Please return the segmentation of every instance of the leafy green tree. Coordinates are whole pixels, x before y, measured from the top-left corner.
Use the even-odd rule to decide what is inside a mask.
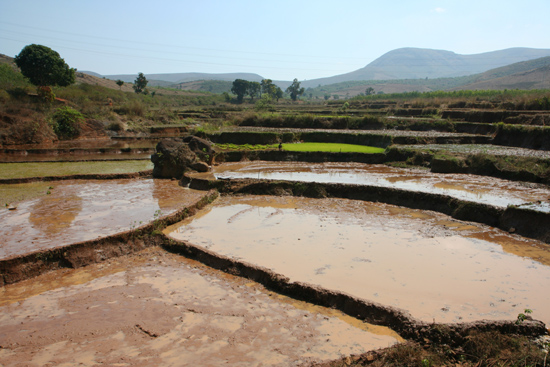
[[[261,93],[267,93],[269,94],[274,85],[271,79],[263,79],[260,84],[261,84]]]
[[[281,88],[277,86],[274,86],[274,99],[275,97],[278,103],[279,99],[283,97],[283,92]]]
[[[272,105],[271,106],[272,99],[270,95],[266,93],[264,93],[260,99],[256,102],[255,106],[255,110],[258,111],[264,111],[268,110],[270,111],[274,111],[274,109]]]
[[[374,88],[370,87],[368,87],[365,91],[365,95],[371,95],[375,94],[375,92]]]
[[[75,82],[75,69],[70,67],[65,63],[64,59],[60,57],[59,53],[45,46],[32,44],[24,47],[20,53],[15,58],[15,63],[20,69],[22,74],[29,79],[32,84],[38,87],[51,86],[69,86]]]
[[[264,93],[268,94],[271,98],[271,99],[275,99],[278,101],[283,96],[283,92],[281,88],[275,85],[271,79],[263,79],[261,82],[261,89],[262,93]]]
[[[134,91],[138,94],[142,93],[143,94],[147,94],[147,90],[146,87],[148,83],[148,81],[144,75],[144,74],[140,72],[134,82],[134,86],[133,87]]]
[[[237,102],[242,104],[244,96],[247,94],[249,82],[245,80],[241,79],[236,79],[233,83],[231,90],[231,92],[237,96]]]
[[[124,86],[124,81],[123,81],[119,79],[116,81],[117,86],[118,85],[120,89],[120,91],[123,84]]]
[[[300,88],[300,82],[295,78],[292,83],[286,90],[286,92],[290,94],[292,101],[296,101],[299,96],[303,94],[304,94],[305,91],[304,87]]]
[[[253,98],[259,95],[261,88],[261,84],[257,82],[249,82],[248,85],[247,89],[247,93],[251,98],[252,101],[255,99]]]

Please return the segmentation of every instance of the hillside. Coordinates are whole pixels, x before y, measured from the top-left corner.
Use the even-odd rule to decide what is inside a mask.
[[[248,73],[221,73],[217,74],[201,73],[167,73],[163,74],[145,74],[146,78],[151,81],[159,81],[170,82],[167,84],[175,84],[201,80],[212,80],[233,81],[236,79],[244,79],[250,81],[255,81],[259,82],[264,78],[258,74]],[[105,77],[114,80],[122,80],[125,82],[133,82],[136,78],[137,74],[121,74],[119,75],[105,75]]]
[[[450,51],[412,48],[402,48],[388,52],[361,69],[348,73],[326,78],[308,80],[301,83],[305,87],[313,87],[355,80],[379,80],[447,78],[470,75],[484,72],[488,70],[519,62],[550,56],[550,49],[515,48],[472,55],[460,55]]]
[[[455,90],[485,90],[490,89],[494,90],[513,89],[523,89],[527,90],[532,89],[550,89],[550,64],[536,69],[496,78],[476,82],[452,89]]]
[[[489,70],[483,73],[466,76],[451,78],[421,79],[385,80],[351,81],[336,83],[315,88],[309,88],[307,92],[313,94],[313,96],[322,97],[326,94],[332,95],[336,94],[341,97],[358,95],[365,92],[366,88],[372,87],[376,93],[394,93],[418,91],[423,92],[442,90],[461,90],[494,89],[498,90],[509,89],[550,89],[550,78],[549,74],[550,62],[550,56],[537,59],[521,62]]]

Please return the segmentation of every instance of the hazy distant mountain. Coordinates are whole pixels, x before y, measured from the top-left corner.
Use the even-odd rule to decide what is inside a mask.
[[[217,74],[203,73],[166,73],[164,74],[145,74],[146,78],[151,81],[154,80],[167,82],[176,84],[200,80],[212,80],[233,81],[236,79],[241,79],[260,82],[264,78],[258,74],[250,73],[221,73]],[[137,74],[123,74],[119,75],[105,75],[105,77],[113,80],[117,80],[119,79],[125,82],[132,83],[136,80]]]
[[[477,74],[451,78],[415,79],[386,80],[348,81],[325,85],[310,89],[306,92],[322,98],[326,94],[352,97],[365,92],[366,88],[371,87],[377,92],[390,93],[397,93],[417,91],[424,92],[443,90],[462,90],[493,89],[497,90],[510,89],[550,89],[550,56],[537,59],[516,63]]]
[[[315,79],[302,82],[302,86],[312,87],[348,81],[369,80],[421,79],[442,78],[455,77],[475,74],[484,72],[488,70],[515,63],[543,57],[550,56],[550,49],[514,48],[472,55],[460,55],[450,51],[414,48],[402,48],[388,52],[361,69],[348,73],[326,78]]]

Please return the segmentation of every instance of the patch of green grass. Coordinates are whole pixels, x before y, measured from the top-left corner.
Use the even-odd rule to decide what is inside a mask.
[[[50,189],[52,183],[44,182],[32,182],[34,183],[16,184],[8,184],[0,185],[0,203],[2,208],[7,204],[14,204],[23,201],[31,200],[32,199],[47,195],[47,193]]]
[[[283,144],[283,150],[287,151],[306,152],[328,152],[351,153],[366,153],[370,154],[375,153],[382,153],[386,150],[383,148],[359,145],[348,144],[328,143],[296,143],[294,144]]]
[[[60,176],[82,174],[104,174],[127,173],[137,172],[152,169],[154,164],[147,160],[129,160],[127,161],[105,161],[83,162],[43,162],[21,163],[0,163],[0,178],[4,179],[11,178],[43,177],[52,176]]]
[[[242,145],[229,143],[227,144],[216,144],[216,148],[217,147],[223,150],[264,150],[277,149],[278,145],[276,144],[269,144],[265,145],[261,144],[240,144]]]

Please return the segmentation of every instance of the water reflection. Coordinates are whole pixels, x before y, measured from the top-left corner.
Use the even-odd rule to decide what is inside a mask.
[[[203,196],[203,192],[181,188],[176,181],[144,179],[121,179],[119,180],[76,180],[51,182],[50,194],[37,199],[20,202],[16,210],[0,209],[0,219],[2,226],[0,233],[0,258],[23,254],[38,250],[58,247],[81,241],[107,236],[139,226],[152,220],[161,213],[167,215],[192,204]]]
[[[537,318],[550,324],[550,295],[547,291],[550,277],[550,246],[534,240],[519,241],[514,236],[490,227],[457,221],[438,213],[402,208],[383,204],[337,199],[316,199],[276,197],[223,197],[205,214],[168,228],[165,233],[174,238],[188,241],[224,255],[269,268],[296,281],[302,281],[345,292],[359,297],[408,310],[416,317],[426,321],[453,322],[487,319],[513,319],[525,308],[533,309]],[[255,204],[260,200],[265,202],[260,206]]]
[[[41,232],[42,236],[52,236],[70,227],[72,223],[81,211],[83,206],[83,201],[81,197],[77,195],[73,195],[66,197],[59,196],[55,190],[54,194],[45,196],[37,200],[30,211],[29,220],[33,228]]]
[[[381,165],[372,165],[356,163],[311,163],[305,164],[297,162],[249,162],[247,163],[228,163],[215,167],[214,173],[217,178],[253,178],[315,182],[369,185],[448,195],[460,199],[503,207],[510,205],[521,205],[525,203],[534,203],[529,206],[534,210],[550,211],[550,188],[541,185],[504,180],[496,178],[464,174],[440,174],[432,173],[426,170],[397,168]]]

